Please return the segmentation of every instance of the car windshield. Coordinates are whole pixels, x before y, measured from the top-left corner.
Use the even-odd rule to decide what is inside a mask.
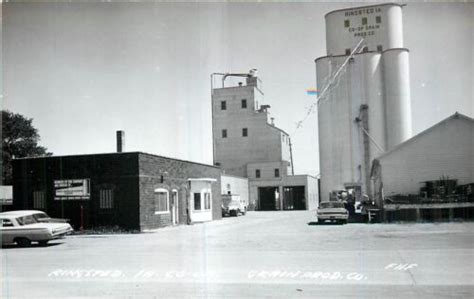
[[[29,215],[25,216],[16,218],[17,222],[21,225],[25,225],[37,223],[37,221],[32,215]]]
[[[344,208],[344,204],[339,202],[322,202],[319,207],[320,209],[333,208]]]

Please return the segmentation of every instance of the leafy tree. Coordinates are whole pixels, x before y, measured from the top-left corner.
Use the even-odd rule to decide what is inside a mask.
[[[33,119],[24,117],[21,114],[13,113],[9,111],[2,110],[2,162],[3,166],[2,171],[2,183],[9,186],[12,182],[12,159],[16,158],[42,156],[49,156],[53,153],[48,153],[46,148],[38,145],[40,138],[38,131],[32,124]]]

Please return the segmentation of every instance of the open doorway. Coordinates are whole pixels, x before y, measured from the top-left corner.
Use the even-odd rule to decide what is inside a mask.
[[[283,190],[284,191],[283,198],[283,210],[306,210],[306,209],[305,186],[292,186],[288,187],[284,187]]]
[[[259,187],[258,190],[258,209],[264,211],[277,210],[278,191],[278,187]]]

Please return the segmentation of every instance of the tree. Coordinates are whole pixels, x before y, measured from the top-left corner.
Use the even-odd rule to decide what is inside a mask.
[[[38,145],[40,138],[38,131],[32,124],[33,119],[24,117],[21,114],[13,113],[9,111],[2,110],[2,165],[2,183],[9,186],[12,182],[12,159],[17,158],[41,156],[49,156],[53,154],[48,152],[46,148]]]

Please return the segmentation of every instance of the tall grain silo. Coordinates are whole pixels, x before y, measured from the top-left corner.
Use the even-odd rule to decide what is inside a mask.
[[[409,53],[407,49],[401,48],[396,48],[385,51],[383,57],[383,63],[385,90],[385,106],[387,141],[387,149],[391,149],[402,142],[408,139],[412,136],[411,110],[409,64]]]
[[[331,82],[331,86],[318,102],[318,122],[321,186],[321,197],[323,201],[328,200],[329,193],[333,190],[353,189],[359,198],[363,193],[371,195],[370,167],[372,159],[411,137],[411,117],[408,50],[403,47],[402,4],[385,4],[352,8],[333,11],[326,15],[327,55],[316,59],[317,77],[317,88],[322,91]],[[361,45],[357,53],[350,58],[350,54],[362,39]],[[339,75],[334,78],[336,71],[340,71]]]

